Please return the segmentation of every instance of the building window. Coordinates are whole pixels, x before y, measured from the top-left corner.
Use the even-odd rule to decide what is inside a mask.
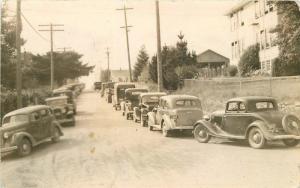
[[[262,51],[264,48],[265,50],[265,40],[266,42],[265,35],[265,30],[261,30],[260,33],[260,42]]]
[[[266,71],[270,71],[271,69],[271,64],[270,60],[267,60],[266,63],[265,67]]]
[[[259,18],[260,16],[260,11],[259,2],[257,1],[255,1],[255,18]]]
[[[269,48],[270,46],[270,36],[269,31],[268,33],[265,29],[264,31],[265,35],[265,40],[266,48]]]
[[[232,42],[231,45],[232,58],[233,60],[235,56],[234,55],[234,42]]]
[[[265,71],[265,62],[261,62],[261,70],[264,71]]]
[[[275,33],[270,33],[270,43],[271,47],[276,46],[277,40],[277,34]]]

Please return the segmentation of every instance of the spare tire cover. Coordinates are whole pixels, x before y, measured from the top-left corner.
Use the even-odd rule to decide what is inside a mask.
[[[289,134],[296,135],[300,136],[300,120],[294,115],[287,115],[283,117],[282,121],[283,129]]]

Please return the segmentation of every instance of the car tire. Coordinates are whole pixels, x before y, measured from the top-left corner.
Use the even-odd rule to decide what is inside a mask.
[[[53,137],[51,139],[53,143],[58,142],[60,138],[60,130],[56,127],[54,128]]]
[[[148,126],[149,131],[153,131],[153,127],[149,125]]]
[[[27,138],[23,138],[18,144],[18,155],[23,157],[24,156],[29,155],[31,153],[32,149],[32,145],[29,139]]]
[[[129,114],[124,114],[126,115],[126,119],[129,120]]]
[[[211,136],[208,132],[207,128],[204,126],[200,124],[196,126],[193,132],[194,136],[194,137],[197,141],[201,143],[205,143],[209,142],[210,138],[211,140]]]
[[[125,116],[125,112],[123,110],[122,115],[123,116]]]
[[[162,133],[164,137],[169,137],[170,135],[170,130],[167,130],[166,127],[165,123],[163,121],[162,129]]]
[[[259,128],[255,127],[253,128],[249,131],[248,138],[249,145],[253,148],[258,149],[260,149],[264,147],[266,143],[266,140],[264,136],[262,131]]]
[[[299,140],[293,139],[285,139],[283,140],[282,140],[284,144],[288,147],[293,147],[298,145],[299,144]]]

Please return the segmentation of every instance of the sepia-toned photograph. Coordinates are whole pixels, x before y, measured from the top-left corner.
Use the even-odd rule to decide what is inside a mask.
[[[0,59],[0,188],[300,188],[300,0],[0,0],[1,10]]]

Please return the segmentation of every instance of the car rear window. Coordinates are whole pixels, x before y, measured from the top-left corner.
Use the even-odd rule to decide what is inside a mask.
[[[259,111],[271,110],[275,109],[274,105],[273,103],[268,101],[269,102],[265,101],[267,102],[256,102],[255,105],[256,109]]]
[[[177,100],[175,103],[176,107],[187,107],[185,108],[192,107],[200,107],[200,101],[198,100],[189,100],[185,99],[183,100]]]

